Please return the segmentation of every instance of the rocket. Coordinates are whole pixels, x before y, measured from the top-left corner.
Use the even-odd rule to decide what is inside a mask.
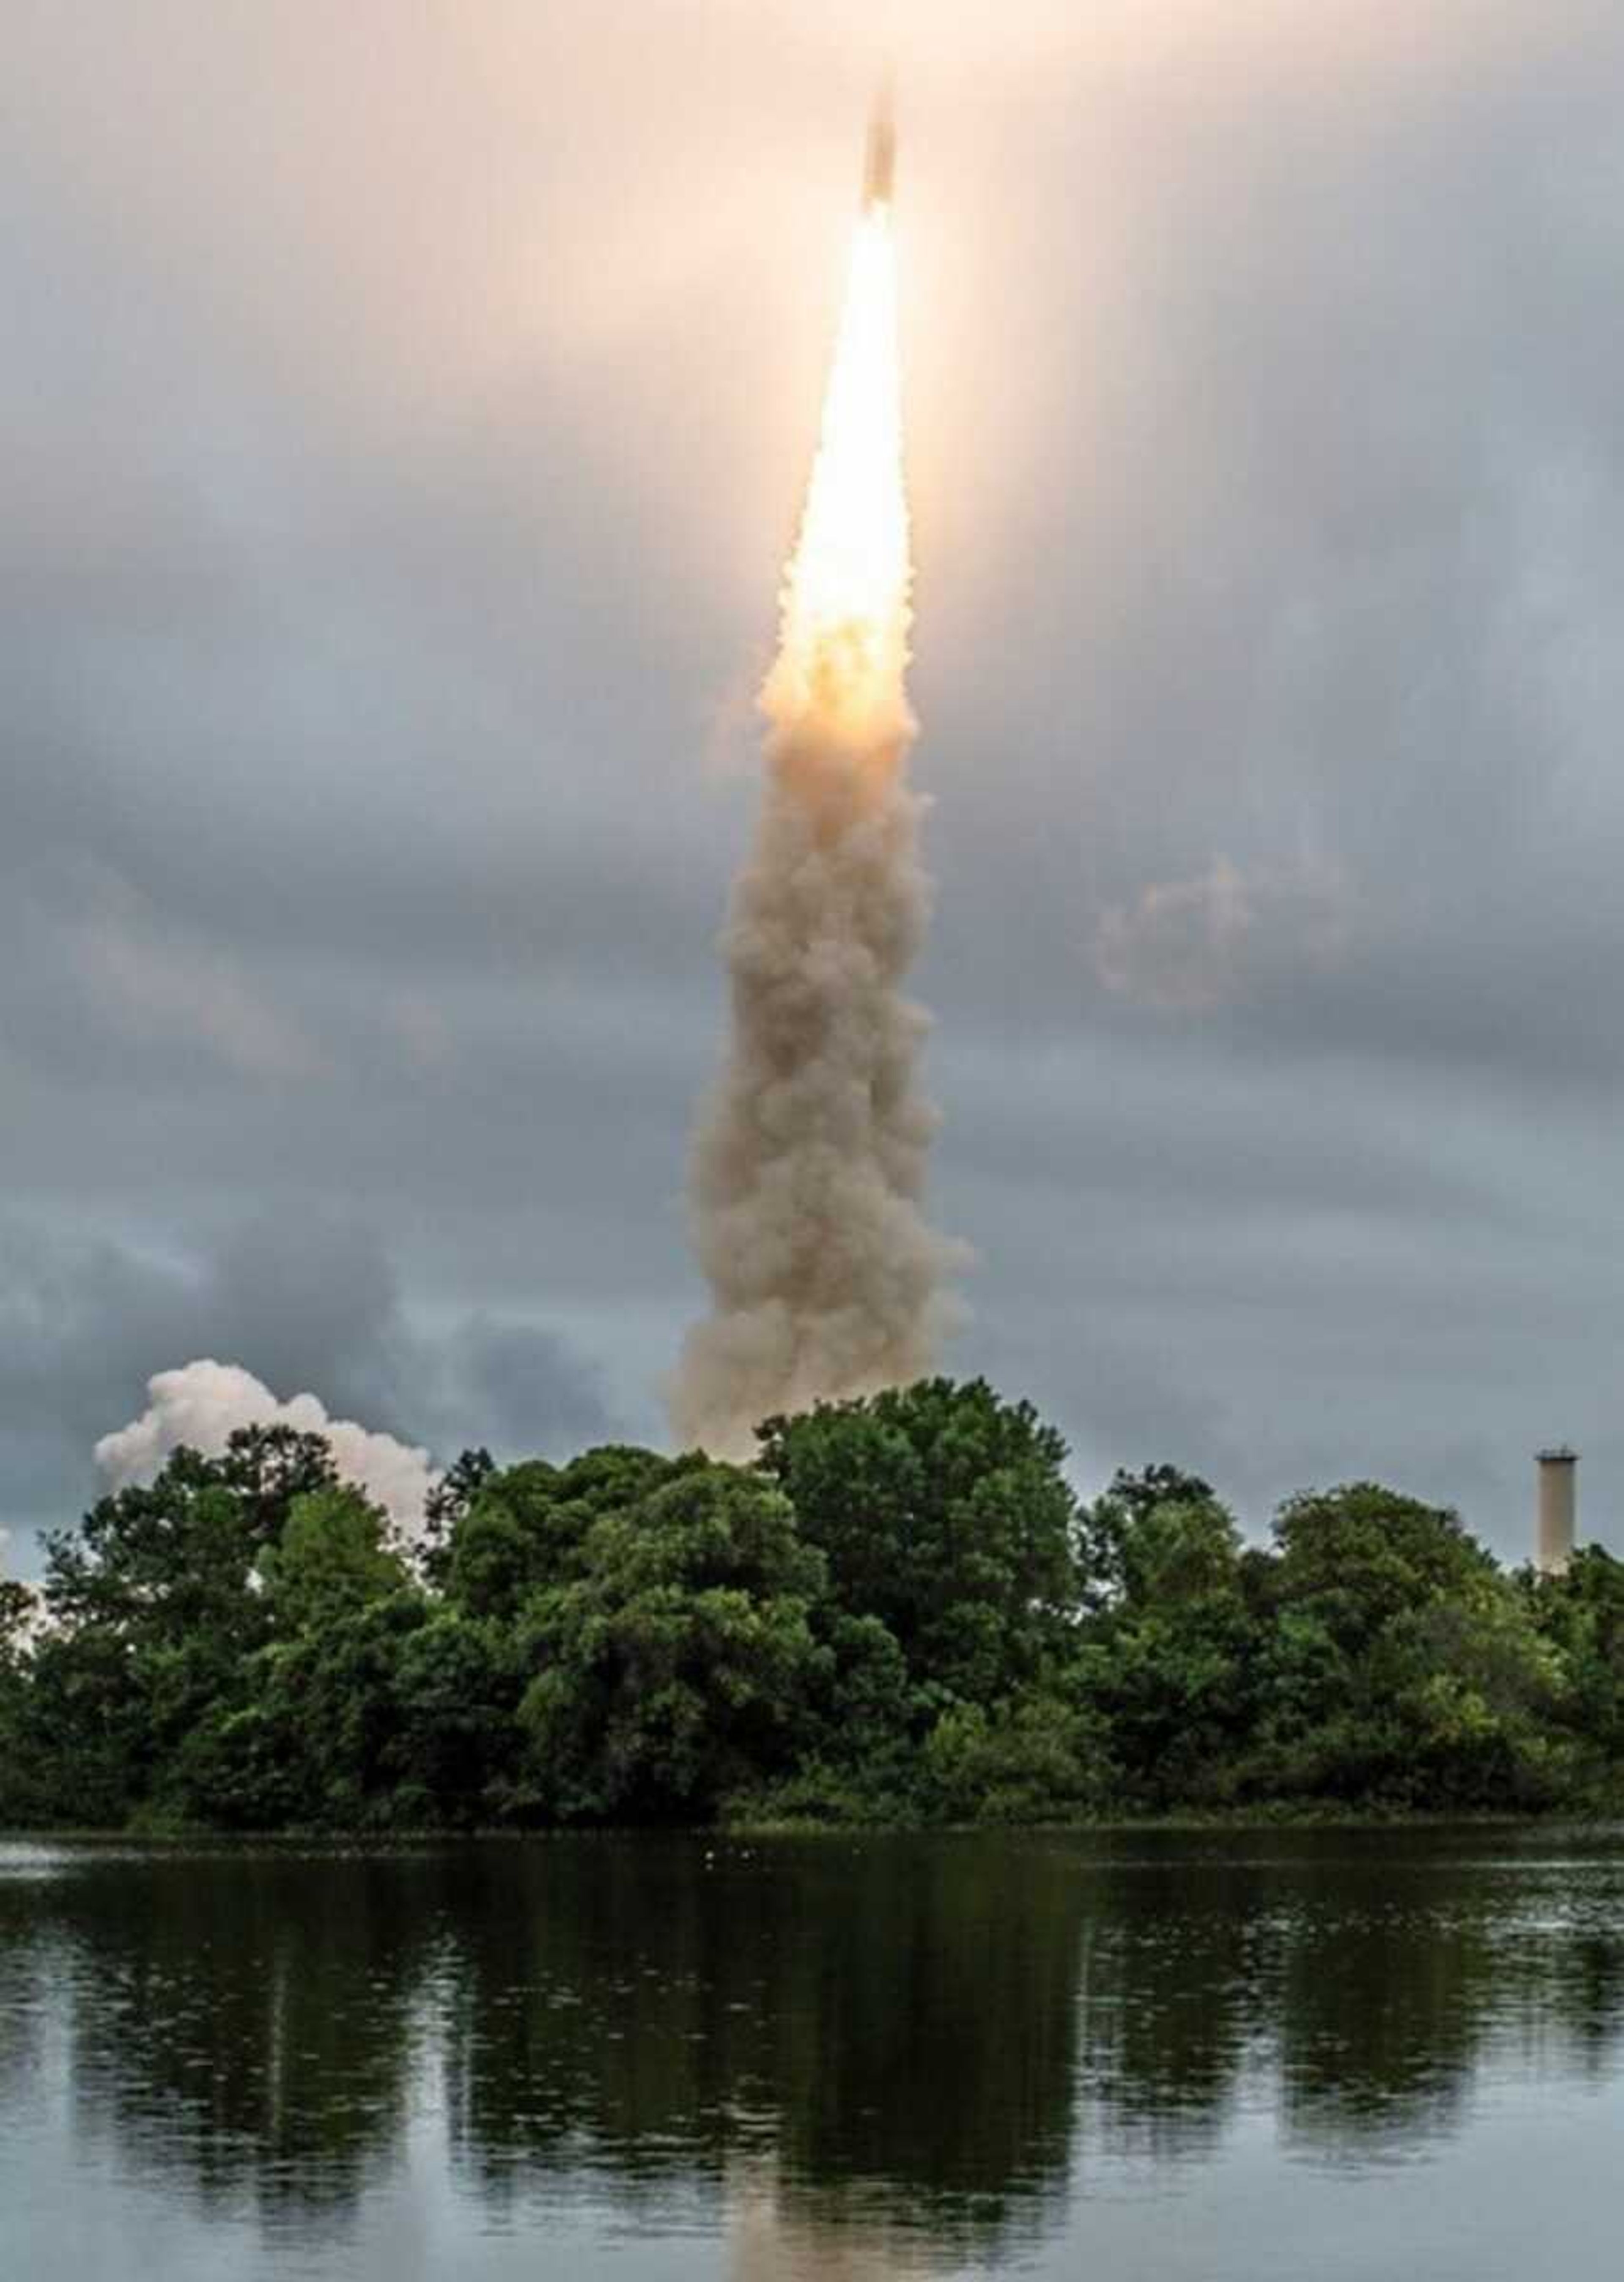
[[[889,206],[892,203],[896,155],[896,136],[893,91],[889,82],[882,88],[870,117],[866,144],[862,198],[864,210]]]

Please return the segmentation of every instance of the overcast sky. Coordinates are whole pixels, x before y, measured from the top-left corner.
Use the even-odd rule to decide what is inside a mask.
[[[1361,1473],[1453,1502],[1504,1552],[1527,1547],[1535,1447],[1564,1437],[1582,1448],[1581,1523],[1624,1551],[1624,1206],[1618,1176],[1624,946],[1624,16],[1613,0],[1263,0],[810,7],[793,0],[0,0],[0,1512],[18,1568],[91,1490],[90,1443],[137,1412],[149,1373],[210,1353],[447,1454],[478,1440],[510,1453],[663,1432],[659,1379],[702,1297],[687,1251],[680,1182],[691,1113],[722,1036],[715,929],[754,809],[752,706],[812,440],[877,66],[898,61],[908,403],[919,561],[916,692],[938,907],[918,988],[935,1012],[936,1217],[979,1254],[952,1369],[1032,1396],[1068,1433],[1079,1485],[1162,1457],[1206,1472],[1255,1530],[1287,1491]]]

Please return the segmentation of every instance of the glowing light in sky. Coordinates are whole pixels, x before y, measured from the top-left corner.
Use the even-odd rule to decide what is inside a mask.
[[[896,245],[890,207],[879,202],[867,204],[858,222],[844,301],[798,540],[785,578],[780,655],[765,692],[765,709],[781,722],[811,711],[855,737],[868,738],[903,711],[909,620],[909,524],[904,475]]]

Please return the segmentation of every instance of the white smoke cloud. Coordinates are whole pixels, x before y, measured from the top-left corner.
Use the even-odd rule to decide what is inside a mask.
[[[148,1381],[149,1406],[137,1419],[96,1442],[96,1466],[113,1489],[153,1479],[172,1451],[184,1445],[210,1458],[224,1455],[230,1434],[241,1426],[282,1424],[325,1437],[339,1475],[382,1507],[396,1527],[411,1533],[421,1526],[427,1496],[438,1478],[426,1452],[349,1420],[331,1418],[317,1396],[304,1392],[284,1402],[251,1373],[237,1366],[199,1358],[183,1367],[156,1374]]]

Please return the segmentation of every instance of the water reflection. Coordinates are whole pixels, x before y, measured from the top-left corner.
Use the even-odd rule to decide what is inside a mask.
[[[770,2157],[797,2191],[883,2189],[892,2208],[951,2239],[997,2230],[1008,2208],[1062,2177],[1072,2114],[1073,2007],[1082,1921],[1068,1864],[1038,1859],[1014,1882],[998,1853],[938,1847],[699,1848],[655,1843],[546,1847],[474,1857],[465,1867],[445,1988],[447,2104],[452,2149],[491,2197],[522,2191],[536,2167],[610,2169],[646,2200],[649,2185],[669,2177],[721,2185],[741,2164]]]
[[[742,2170],[731,2185],[727,2202],[726,2269],[729,2282],[913,2282],[941,2272],[945,2249],[921,2234],[908,2232],[884,2206],[865,2209],[861,2197],[810,2203],[786,2196],[781,2178],[772,2168]]]
[[[123,2180],[184,2197],[202,2224],[248,2212],[265,2238],[336,2241],[369,2192],[423,2170],[498,2234],[539,2208],[587,2208],[634,2232],[721,2234],[732,2276],[906,2277],[1006,2255],[1053,2232],[1106,2174],[1162,2177],[1213,2161],[1248,2116],[1290,2157],[1319,2168],[1413,2161],[1463,2131],[1484,2088],[1600,2083],[1619,2067],[1624,2020],[1624,1840],[1609,1836],[1562,1847],[1494,1839],[990,1839],[781,1843],[582,1840],[385,1853],[58,1850],[0,1879],[0,2140],[57,2085],[63,2125],[38,2153],[62,2175],[101,2159]]]
[[[246,2191],[272,2224],[346,2207],[401,2132],[423,2039],[423,1999],[434,1923],[413,1901],[410,1865],[385,1859],[315,1862],[265,1855],[205,1860],[166,1856],[97,1867],[29,1895],[45,1941],[40,1977],[57,1989],[66,2028],[74,2130],[80,2140],[112,2139],[126,2162],[176,2172],[205,2207],[232,2205]]]

